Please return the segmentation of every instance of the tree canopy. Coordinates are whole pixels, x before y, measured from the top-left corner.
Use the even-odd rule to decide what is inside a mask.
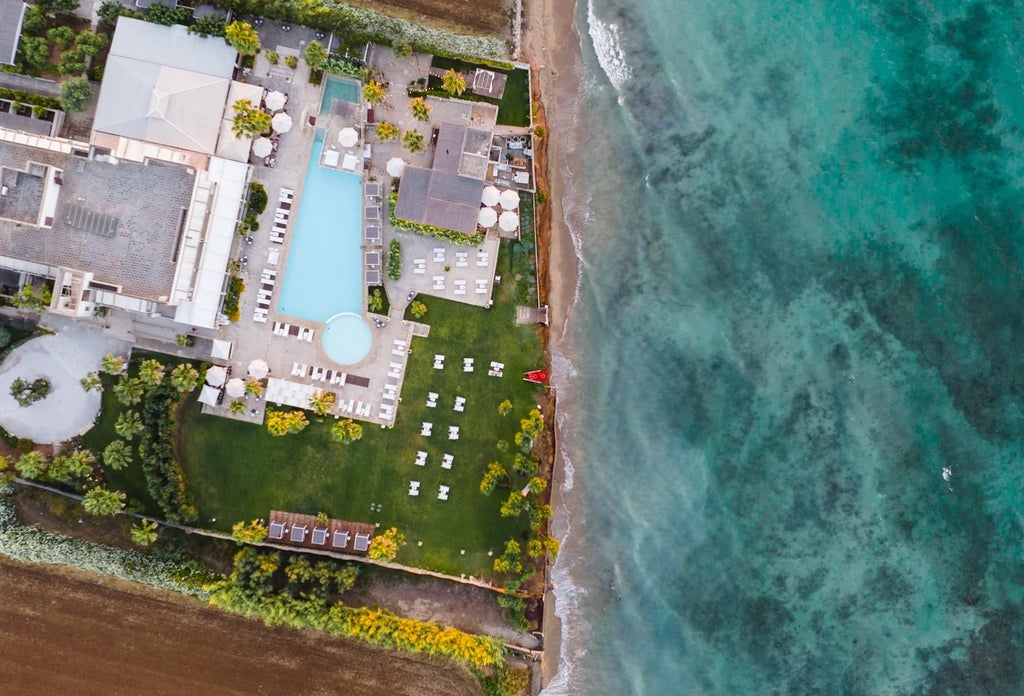
[[[455,96],[463,94],[467,87],[465,79],[453,69],[449,69],[442,77],[442,89],[450,95]]]
[[[271,126],[271,116],[256,106],[248,99],[238,99],[233,106],[234,115],[232,130],[239,139],[246,137],[255,137],[270,130]]]
[[[261,47],[259,37],[256,31],[249,23],[240,21],[235,21],[225,27],[225,40],[230,45],[239,53],[243,55],[254,55],[259,52]]]

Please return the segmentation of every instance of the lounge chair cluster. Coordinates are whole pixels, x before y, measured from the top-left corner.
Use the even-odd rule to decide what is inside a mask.
[[[301,341],[312,342],[315,335],[315,329],[303,327],[282,322],[275,322],[273,326],[273,335],[283,337],[294,337]]]
[[[336,411],[342,414],[352,415],[369,418],[372,406],[370,402],[358,401],[354,399],[342,399],[336,405]]]
[[[444,368],[445,355],[441,354],[435,354],[434,359],[433,368],[440,370]]]
[[[422,258],[413,259],[413,270],[414,274],[426,274],[426,259]]]
[[[445,453],[442,458],[442,462],[441,467],[444,469],[451,469],[453,464],[454,458],[453,454]]]
[[[403,365],[397,362],[389,362],[389,371],[387,376],[390,378],[399,379],[402,377]]]
[[[488,267],[490,263],[489,258],[489,253],[482,250],[478,250],[477,254],[477,258],[476,267]]]
[[[417,456],[415,462],[416,466],[425,466],[428,454],[426,451],[417,451]]]
[[[443,500],[448,500],[448,496],[450,489],[447,485],[439,485],[438,499]]]
[[[421,436],[429,436],[432,434],[432,430],[433,424],[430,422],[422,422],[421,427]]]
[[[459,434],[460,430],[459,426],[449,426],[448,436],[449,440],[459,440]]]
[[[453,410],[458,412],[462,412],[465,410],[466,398],[461,396],[456,396],[454,405]]]
[[[402,339],[394,339],[393,343],[393,347],[392,354],[398,356],[405,356],[409,353],[408,342]]]
[[[408,495],[412,496],[416,496],[419,494],[419,490],[420,482],[418,481],[410,481],[408,491]]]
[[[291,376],[303,378],[307,378],[330,385],[339,386],[345,386],[347,378],[347,373],[315,366],[311,367],[305,364],[294,362]]]
[[[502,377],[504,368],[505,367],[504,363],[493,361],[491,361],[490,366],[490,370],[488,371],[488,375],[494,377]]]
[[[428,392],[428,397],[426,402],[426,406],[430,408],[435,408],[437,405],[438,393],[432,392]]]
[[[463,371],[468,373],[474,371],[474,358],[463,358]]]
[[[479,278],[475,280],[476,285],[475,292],[477,294],[484,294],[488,293],[488,280]]]
[[[294,198],[294,191],[290,189],[282,188],[279,194],[278,204],[275,213],[274,224],[270,236],[271,241],[276,244],[283,244]]]
[[[466,281],[463,279],[457,279],[453,281],[455,287],[454,294],[457,295],[466,295]]]
[[[276,280],[276,269],[264,268],[261,275],[261,284],[257,296],[257,305],[254,313],[253,320],[260,323],[266,323],[267,321],[272,301],[273,291]]]
[[[436,275],[432,277],[433,283],[432,290],[439,290],[443,291],[446,287],[445,282],[445,277],[442,275]]]

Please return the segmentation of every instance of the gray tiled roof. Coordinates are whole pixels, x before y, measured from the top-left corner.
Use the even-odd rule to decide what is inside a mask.
[[[0,0],[0,63],[12,65],[15,63],[17,49],[21,32],[23,16],[27,6],[22,0]]]
[[[407,166],[402,176],[395,214],[401,219],[469,234],[476,233],[477,220],[484,181],[447,173]]]

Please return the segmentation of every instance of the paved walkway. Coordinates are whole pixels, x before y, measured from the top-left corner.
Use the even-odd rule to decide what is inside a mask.
[[[33,338],[14,349],[0,365],[0,424],[13,435],[46,444],[65,441],[90,429],[102,405],[100,392],[85,392],[79,381],[91,371],[98,371],[102,357],[109,352],[122,353],[127,349],[124,343],[105,337],[92,326],[70,323],[60,333]],[[11,383],[18,378],[29,381],[42,377],[50,382],[51,390],[47,397],[27,407],[20,406],[10,394]]]

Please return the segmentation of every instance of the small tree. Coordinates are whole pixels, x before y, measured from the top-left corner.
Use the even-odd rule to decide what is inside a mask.
[[[239,399],[235,399],[230,402],[228,409],[230,413],[236,415],[242,414],[245,410],[245,404],[243,400]]]
[[[410,314],[416,319],[421,319],[427,313],[428,309],[424,303],[418,300],[414,300],[410,306]]]
[[[428,121],[431,113],[432,107],[426,103],[424,97],[414,97],[410,103],[410,110],[415,120],[420,121]]]
[[[118,400],[125,405],[131,406],[137,404],[141,401],[144,391],[144,384],[138,379],[129,377],[125,375],[114,386],[113,391]]]
[[[309,399],[309,408],[318,416],[323,416],[331,410],[335,403],[336,397],[336,393],[323,390],[315,390]]]
[[[487,465],[487,469],[480,483],[480,491],[485,495],[489,495],[498,484],[505,482],[501,485],[509,485],[510,479],[508,472],[498,461],[492,461]]]
[[[107,354],[102,358],[101,365],[101,371],[113,375],[118,375],[124,372],[127,362],[124,356],[111,354]]]
[[[402,143],[404,147],[414,154],[420,152],[424,149],[424,136],[415,130],[411,130],[404,133],[402,137]]]
[[[383,86],[375,80],[370,80],[365,86],[363,90],[363,95],[366,101],[373,105],[379,104],[385,101],[387,94]]]
[[[383,295],[379,287],[374,287],[368,298],[368,310],[372,312],[382,312],[384,305]]]
[[[249,99],[239,99],[233,105],[233,110],[235,114],[232,125],[232,130],[239,139],[246,137],[255,137],[270,130],[271,126],[271,115],[254,106]]]
[[[21,455],[15,466],[15,468],[20,476],[27,479],[38,479],[45,475],[49,465],[47,457],[42,453],[36,450],[32,450]]]
[[[265,211],[268,201],[268,195],[264,186],[258,182],[250,182],[247,208],[250,214],[259,215]]]
[[[318,40],[312,40],[307,46],[303,54],[304,59],[311,69],[317,70],[321,68],[324,62],[327,58],[327,52],[323,45]]]
[[[58,73],[63,76],[68,75],[79,75],[85,71],[85,66],[86,56],[84,52],[77,48],[64,51],[60,56],[57,67]]]
[[[82,501],[82,505],[86,512],[95,516],[113,516],[122,511],[125,505],[126,494],[122,491],[113,491],[97,486],[85,493]]]
[[[521,492],[514,490],[510,492],[508,497],[502,504],[499,511],[502,517],[516,517],[522,514],[528,507],[528,502]]]
[[[10,389],[11,395],[20,406],[27,407],[43,399],[49,394],[51,386],[47,380],[42,378],[38,378],[30,382],[17,377],[12,383]]]
[[[350,419],[346,419],[335,422],[331,429],[331,435],[333,440],[346,445],[361,439],[363,435],[363,426]]]
[[[458,96],[464,93],[467,85],[465,79],[453,69],[449,69],[442,77],[442,89],[451,96]]]
[[[165,366],[157,360],[153,359],[146,359],[141,362],[139,366],[138,379],[144,386],[157,386],[163,381],[165,374]]]
[[[80,384],[85,392],[89,392],[94,390],[100,392],[103,390],[102,381],[99,377],[96,372],[89,372],[86,377],[85,377],[80,380]]]
[[[118,416],[115,422],[114,429],[117,435],[127,440],[131,440],[136,435],[143,431],[143,426],[140,415],[135,410],[130,410],[122,413]]]
[[[198,386],[201,380],[201,376],[198,370],[190,363],[183,363],[174,367],[171,372],[169,378],[171,386],[175,388],[179,393],[184,394],[191,392]]]
[[[375,535],[371,541],[367,554],[369,558],[388,561],[392,561],[397,556],[399,549],[406,544],[405,537],[396,527],[390,527],[382,533]]]
[[[513,404],[509,399],[505,399],[498,405],[497,409],[499,414],[503,416],[507,416],[513,409]]]
[[[529,481],[527,485],[529,492],[535,496],[541,494],[547,487],[547,481],[540,477],[534,476]]]
[[[225,40],[230,45],[239,53],[243,55],[254,55],[260,51],[260,42],[258,34],[255,30],[249,23],[240,21],[235,21],[225,27]]]
[[[63,48],[67,48],[73,44],[75,40],[75,35],[73,30],[69,27],[61,25],[47,30],[46,37],[49,41]]]
[[[130,532],[131,538],[134,543],[145,548],[157,540],[158,536],[158,526],[156,522],[148,520],[140,520],[137,524],[132,526]]]
[[[75,45],[77,49],[87,56],[95,56],[108,45],[109,40],[106,34],[91,32],[93,31],[84,30],[75,37]]]
[[[273,411],[268,413],[266,421],[268,432],[273,436],[282,436],[300,432],[308,426],[308,421],[305,415],[302,411],[283,412],[281,411]]]
[[[240,521],[236,523],[232,526],[232,537],[238,544],[251,543],[259,543],[263,541],[267,538],[268,530],[257,518],[250,522]]]
[[[401,130],[393,123],[386,121],[382,121],[377,124],[375,131],[378,138],[383,141],[388,141],[397,137]]]
[[[104,465],[111,469],[116,471],[124,469],[131,463],[133,458],[132,449],[129,443],[124,440],[115,440],[107,445],[103,452],[102,457]]]
[[[60,99],[62,108],[67,112],[72,113],[84,111],[89,101],[93,95],[92,88],[87,79],[83,77],[79,76],[65,79],[60,83]]]

